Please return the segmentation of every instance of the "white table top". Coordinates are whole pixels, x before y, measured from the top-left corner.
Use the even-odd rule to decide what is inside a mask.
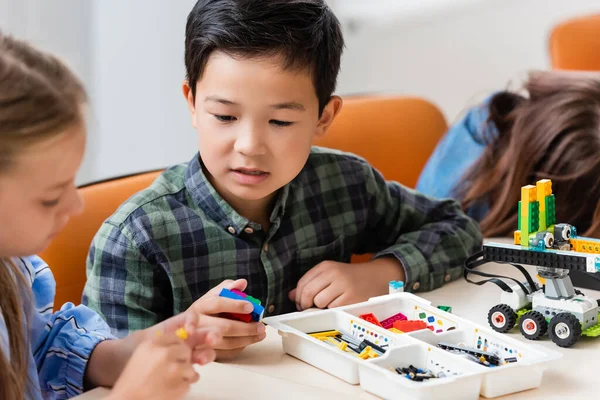
[[[255,398],[266,399],[327,398],[340,398],[377,399],[357,386],[350,385],[284,353],[282,349],[281,338],[275,329],[267,326],[267,338],[262,342],[248,348],[235,360],[226,364],[214,363],[200,368],[201,379],[191,390],[188,399],[226,399]],[[543,381],[540,388],[502,397],[507,400],[542,399],[546,400],[596,398],[600,385],[600,338],[583,338],[572,348],[564,349],[554,345],[547,336],[536,343],[563,354],[562,358],[551,365],[544,373]],[[437,305],[450,305],[453,313],[487,327],[487,315],[490,308],[499,302],[501,290],[492,284],[477,286],[460,279],[437,290],[419,295]],[[512,267],[494,264],[482,267],[486,271],[514,275]],[[77,398],[81,400],[101,399],[109,392],[104,389],[97,389]],[[600,298],[600,291],[582,290],[589,296]],[[515,328],[509,335],[527,342]]]

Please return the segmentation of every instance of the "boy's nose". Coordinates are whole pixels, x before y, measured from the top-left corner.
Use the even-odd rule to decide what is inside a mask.
[[[235,142],[234,149],[238,152],[247,156],[254,156],[261,155],[265,154],[266,150],[264,134],[256,129],[252,129],[245,132],[239,135]]]

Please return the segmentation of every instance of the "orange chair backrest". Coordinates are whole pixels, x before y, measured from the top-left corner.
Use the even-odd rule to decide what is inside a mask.
[[[419,176],[427,161],[439,141],[448,128],[445,118],[439,109],[433,104],[421,98],[409,97],[359,97],[346,99],[340,113],[324,137],[316,139],[315,144],[320,146],[337,149],[359,155],[380,171],[387,180],[397,181],[411,188],[415,187]],[[352,263],[369,261],[373,255],[366,254],[352,256]]]
[[[571,70],[577,70],[600,71],[600,14],[586,16],[568,20],[558,25],[552,30],[549,41],[549,50],[552,68],[556,69]]]
[[[434,149],[448,127],[444,116],[436,106],[424,99],[412,97],[363,97],[345,99],[340,113],[324,137],[316,139],[315,144],[320,146],[337,149],[357,154],[365,159],[382,173],[387,180],[395,180],[409,187],[414,188],[421,172]]]
[[[55,309],[60,308],[65,302],[80,303],[82,293],[86,280],[86,261],[91,242],[103,222],[126,200],[135,193],[148,187],[162,171],[153,171],[87,185],[78,189],[84,201],[84,210],[82,214],[71,218],[64,230],[55,238],[51,244],[40,256],[48,263],[56,279],[57,287],[55,302]]]

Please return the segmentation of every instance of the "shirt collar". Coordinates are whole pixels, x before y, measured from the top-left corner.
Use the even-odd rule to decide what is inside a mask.
[[[258,226],[239,214],[223,199],[208,180],[203,170],[199,153],[197,153],[189,163],[185,173],[185,185],[193,200],[210,218],[226,230],[233,234],[239,235],[248,225],[255,229]],[[290,184],[286,184],[280,191],[276,202],[269,220],[273,223],[277,223],[284,213],[288,197]]]

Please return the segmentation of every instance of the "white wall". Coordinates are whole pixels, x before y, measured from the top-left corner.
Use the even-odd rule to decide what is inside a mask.
[[[192,127],[181,87],[185,76],[184,61],[184,34],[187,15],[195,2],[191,0],[182,1],[146,0],[94,0],[92,13],[94,64],[95,71],[91,85],[94,101],[95,123],[99,132],[97,144],[92,150],[95,156],[94,173],[89,179],[93,180],[163,167],[172,164],[190,160],[197,148],[195,132]]]
[[[19,35],[66,58],[84,80],[89,90],[92,103],[89,146],[79,183],[83,183],[129,173],[162,167],[189,159],[196,150],[196,138],[191,126],[180,87],[184,76],[183,54],[185,20],[195,0],[0,0],[0,28]],[[504,88],[509,80],[521,77],[528,68],[548,68],[547,34],[555,23],[568,17],[592,11],[600,12],[600,1],[594,0],[329,0],[343,23],[347,45],[338,86],[338,93],[388,92],[423,96],[439,104],[450,121],[463,109],[491,91]]]
[[[338,86],[340,93],[373,92],[388,92],[419,95],[431,99],[440,106],[451,122],[459,113],[493,91],[504,88],[512,80],[519,84],[528,69],[546,69],[550,68],[547,50],[548,35],[551,29],[558,22],[573,16],[593,12],[600,12],[600,1],[596,0],[479,0],[380,0],[384,5],[379,12],[363,10],[370,3],[360,0],[335,0],[334,6],[343,22],[347,44]],[[422,4],[423,8],[415,7],[416,2]]]

